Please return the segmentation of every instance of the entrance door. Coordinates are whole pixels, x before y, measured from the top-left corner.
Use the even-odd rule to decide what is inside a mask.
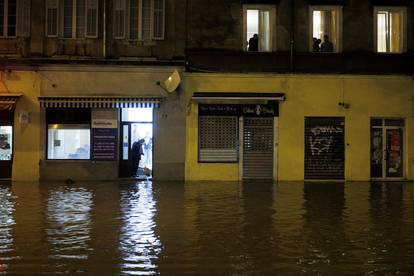
[[[274,155],[273,146],[273,123],[274,117],[265,117],[263,118],[244,118],[243,143],[243,179],[273,179],[273,153]]]
[[[14,111],[6,110],[0,112],[0,179],[6,179],[11,178],[12,174],[13,150],[13,125]]]
[[[398,179],[403,178],[403,148],[404,120],[400,119],[371,119],[371,178],[386,179],[390,179],[394,178]]]
[[[153,167],[152,165],[153,149],[152,151],[153,138],[152,108],[130,108],[126,109],[122,109],[121,136],[122,138],[120,145],[119,170],[119,177],[136,177],[145,179],[152,176]],[[133,151],[134,142],[137,142],[134,150]],[[134,158],[134,155],[140,158]]]

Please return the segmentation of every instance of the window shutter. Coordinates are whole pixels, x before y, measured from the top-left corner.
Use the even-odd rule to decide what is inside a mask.
[[[125,25],[126,5],[126,0],[114,0],[114,38],[117,39],[121,39],[125,38]]]
[[[86,36],[95,38],[97,37],[98,19],[98,0],[87,0],[87,10],[86,29],[87,29]]]
[[[18,0],[17,3],[17,36],[22,37],[29,37],[30,35],[30,28],[31,8],[31,0]]]
[[[47,4],[46,19],[46,35],[50,37],[56,37],[58,34],[58,0],[47,0],[46,6]]]
[[[154,14],[153,19],[154,17],[153,24],[154,24],[153,29],[153,38],[157,40],[162,40],[164,39],[165,27],[165,0],[154,0]]]
[[[142,32],[141,39],[146,41],[151,40],[152,36],[151,32],[152,14],[152,0],[142,0],[142,16],[141,20],[142,24]]]

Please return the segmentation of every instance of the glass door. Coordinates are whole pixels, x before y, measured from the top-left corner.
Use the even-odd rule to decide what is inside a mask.
[[[398,179],[404,177],[403,158],[403,145],[404,123],[404,119],[371,119],[371,178],[376,179]]]
[[[396,128],[394,129],[386,129],[386,177],[388,178],[392,177],[403,178],[403,130],[400,128]]]
[[[121,136],[119,164],[119,177],[133,177],[141,179],[146,179],[152,177],[153,167],[152,161],[153,161],[153,108],[127,108],[122,109]]]

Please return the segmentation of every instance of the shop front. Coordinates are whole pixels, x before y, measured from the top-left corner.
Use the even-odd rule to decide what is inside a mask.
[[[73,96],[61,97],[39,97],[39,101],[45,115],[45,159],[41,167],[41,179],[48,180],[68,179],[77,180],[111,180],[120,178],[152,178],[152,155],[153,117],[154,109],[158,108],[163,99],[162,97],[146,96],[135,97],[127,96],[95,96],[91,97]],[[141,140],[143,141],[140,147],[140,159],[134,170],[134,156],[133,147],[134,143]]]
[[[195,92],[191,98],[198,116],[197,129],[197,164],[201,170],[209,168],[213,171],[227,167],[229,180],[268,179],[277,179],[277,149],[279,102],[285,100],[284,93],[241,93]]]

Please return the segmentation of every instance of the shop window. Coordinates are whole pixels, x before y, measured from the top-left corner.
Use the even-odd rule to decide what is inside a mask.
[[[75,38],[83,38],[87,37],[92,38],[97,38],[98,20],[98,0],[47,0],[47,7],[46,20],[47,26],[46,28],[47,36],[52,37]]]
[[[0,37],[14,37],[18,36],[23,37],[28,37],[30,34],[30,13],[31,4],[30,0],[0,0]]]
[[[114,37],[117,39],[123,39],[127,38],[131,40],[143,41],[160,40],[164,40],[165,26],[165,0],[114,0]]]
[[[238,120],[237,116],[199,116],[199,162],[238,162]]]
[[[46,109],[47,125],[47,159],[90,159],[90,109]]]
[[[244,36],[243,34],[244,41],[243,45],[244,50],[251,52],[255,52],[259,51],[263,52],[267,52],[275,50],[275,25],[276,7],[273,5],[243,5],[244,15]]]
[[[374,27],[375,33],[376,51],[380,53],[401,53],[405,51],[405,37],[406,15],[406,8],[400,7],[376,7],[374,10]]]
[[[12,130],[12,126],[1,125],[0,128],[0,159],[1,161],[10,160],[12,159],[12,136],[13,132]]]
[[[338,6],[310,6],[310,16],[309,14],[310,22],[310,51],[315,52],[323,52],[327,53],[332,52],[341,52],[341,41],[342,7]]]

